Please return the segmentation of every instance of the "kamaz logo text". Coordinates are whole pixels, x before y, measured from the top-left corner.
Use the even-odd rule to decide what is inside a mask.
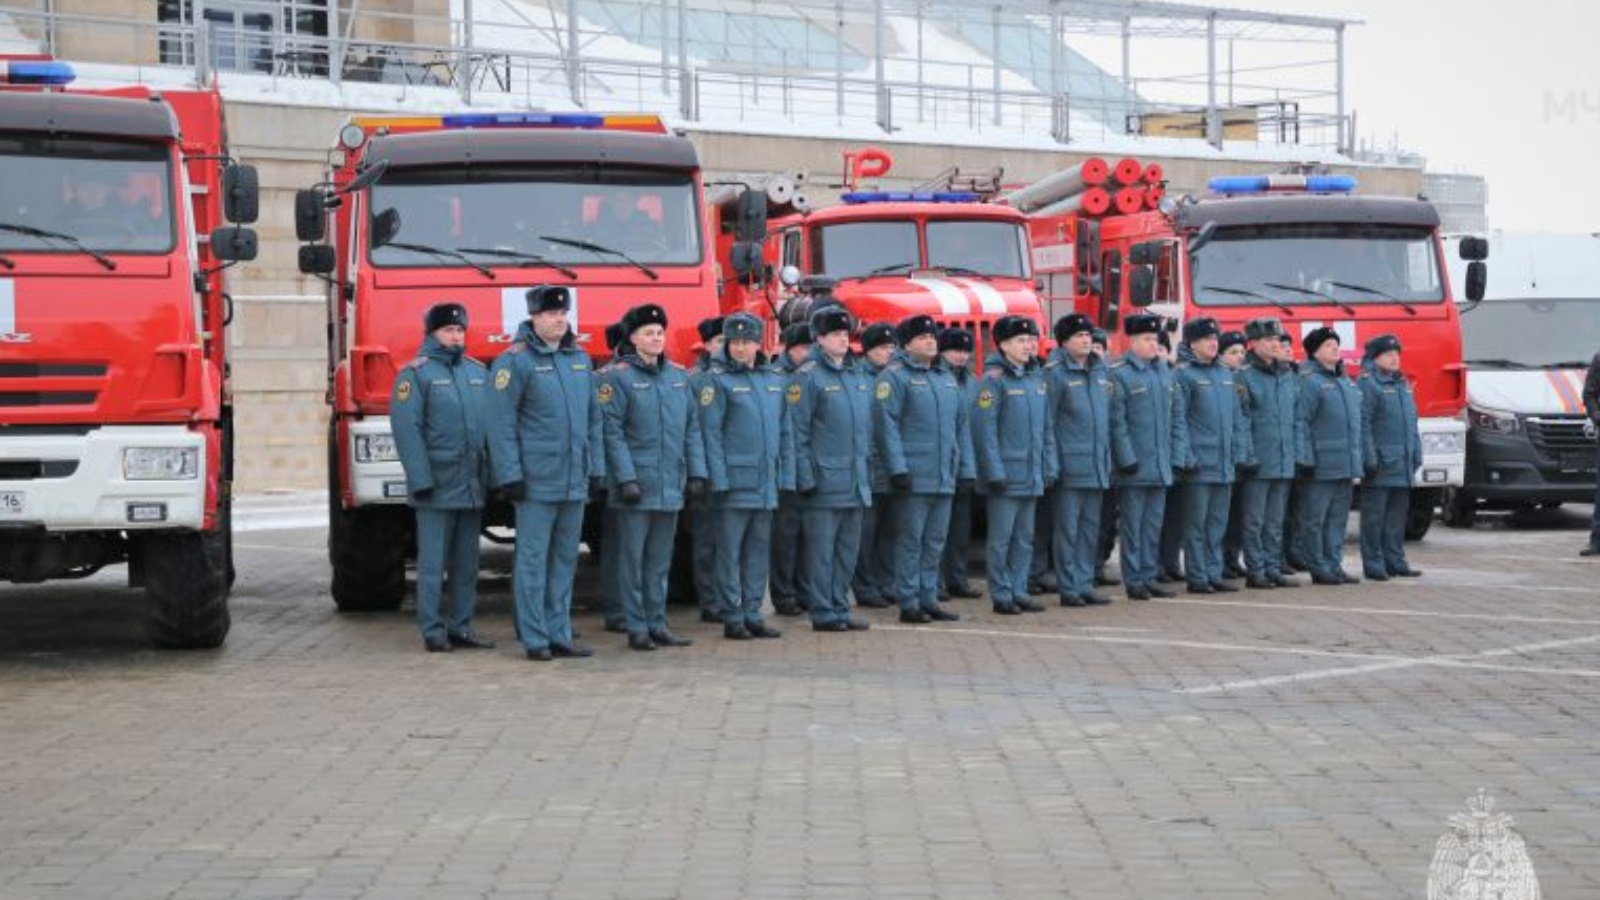
[[[31,343],[32,339],[32,335],[27,333],[5,333],[0,335],[0,344],[14,344]]]

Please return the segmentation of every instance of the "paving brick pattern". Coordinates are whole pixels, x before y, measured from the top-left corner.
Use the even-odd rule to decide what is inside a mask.
[[[511,642],[504,552],[492,552],[480,625],[502,645],[490,653],[424,654],[407,615],[340,616],[332,609],[319,530],[259,531],[241,535],[233,633],[222,651],[178,654],[145,650],[138,600],[111,571],[79,584],[0,588],[0,900],[356,898],[953,898],[1423,898],[1435,843],[1481,785],[1515,818],[1547,897],[1595,897],[1600,891],[1600,571],[1572,557],[1583,536],[1575,514],[1533,527],[1434,532],[1413,554],[1428,576],[1418,582],[1207,597],[999,618],[980,600],[952,604],[970,617],[958,625],[905,627],[876,612],[870,634],[819,635],[787,619],[783,641],[734,643],[677,608],[673,627],[700,640],[687,650],[631,654],[586,611],[578,623],[600,652],[590,661],[524,662]]]

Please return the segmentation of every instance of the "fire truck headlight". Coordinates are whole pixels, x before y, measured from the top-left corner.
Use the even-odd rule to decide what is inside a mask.
[[[393,462],[398,460],[398,450],[391,434],[369,434],[367,435],[357,435],[354,440],[354,456],[357,463]]]
[[[1423,452],[1424,456],[1441,456],[1462,454],[1465,450],[1463,434],[1448,432],[1446,433],[1425,433],[1421,435]]]
[[[132,481],[155,480],[192,480],[198,478],[198,450],[194,448],[131,447],[124,449],[122,464],[124,479]]]

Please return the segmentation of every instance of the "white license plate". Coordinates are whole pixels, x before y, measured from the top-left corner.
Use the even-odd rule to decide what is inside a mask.
[[[25,494],[21,492],[0,492],[0,516],[7,515],[21,515],[26,512]]]

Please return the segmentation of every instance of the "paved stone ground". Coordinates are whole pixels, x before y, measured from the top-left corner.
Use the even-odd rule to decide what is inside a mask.
[[[1445,820],[1482,786],[1515,818],[1547,898],[1596,897],[1600,883],[1600,566],[1576,560],[1585,509],[1530,522],[1433,533],[1413,553],[1422,581],[1186,599],[1002,618],[980,601],[957,602],[970,619],[952,626],[902,627],[876,612],[870,634],[817,635],[790,620],[782,642],[729,643],[679,608],[675,628],[702,639],[691,649],[632,655],[586,611],[579,624],[600,651],[591,661],[524,662],[511,647],[504,551],[492,553],[481,625],[503,643],[497,652],[424,655],[406,615],[339,616],[329,602],[322,532],[281,516],[239,536],[234,632],[222,651],[176,654],[145,650],[138,599],[111,572],[82,583],[0,590],[0,899],[65,898],[695,898],[1420,898]]]

